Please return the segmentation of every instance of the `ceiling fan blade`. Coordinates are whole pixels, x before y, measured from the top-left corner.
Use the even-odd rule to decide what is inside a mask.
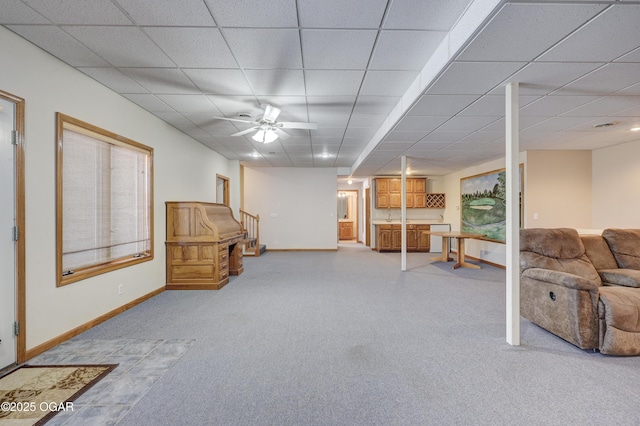
[[[272,123],[276,121],[277,118],[281,111],[281,110],[268,104],[265,106],[265,110],[263,118],[264,120]]]
[[[317,129],[317,123],[295,122],[279,122],[278,124],[280,128],[301,129],[306,129],[313,130]]]
[[[278,128],[274,128],[274,130],[280,139],[285,140],[291,137],[290,136],[290,135]]]
[[[260,124],[257,122],[249,120],[237,119],[233,118],[221,117],[214,116],[213,119],[217,119],[222,120],[237,122],[251,124]]]
[[[231,135],[232,136],[241,136],[252,132],[259,128],[257,127],[251,127],[251,128],[241,131]]]

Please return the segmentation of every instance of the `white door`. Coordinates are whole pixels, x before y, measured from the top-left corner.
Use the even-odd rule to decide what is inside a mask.
[[[15,148],[11,141],[11,134],[15,127],[15,119],[14,104],[0,97],[0,369],[16,362],[17,356],[17,340],[14,334],[14,324],[16,317],[16,247],[14,239],[15,213],[15,162],[14,158]]]

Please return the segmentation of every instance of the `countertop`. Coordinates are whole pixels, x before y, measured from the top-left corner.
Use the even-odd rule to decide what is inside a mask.
[[[450,225],[440,221],[436,219],[407,219],[406,222],[408,224],[435,224]],[[381,220],[373,220],[371,224],[376,225],[393,224],[400,225],[402,221],[394,219],[390,221],[383,219]]]

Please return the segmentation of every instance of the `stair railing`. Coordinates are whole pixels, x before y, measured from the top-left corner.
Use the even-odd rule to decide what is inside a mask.
[[[257,257],[260,256],[259,227],[259,215],[253,215],[241,209],[240,210],[240,221],[247,236],[244,245],[244,254]]]

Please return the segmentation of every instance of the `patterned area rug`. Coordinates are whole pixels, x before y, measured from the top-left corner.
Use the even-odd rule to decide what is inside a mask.
[[[115,368],[118,364],[106,365],[71,365],[37,366],[25,365],[0,378],[0,423],[6,422],[13,425],[39,425],[43,424],[60,411],[72,411],[74,400],[104,377]]]

